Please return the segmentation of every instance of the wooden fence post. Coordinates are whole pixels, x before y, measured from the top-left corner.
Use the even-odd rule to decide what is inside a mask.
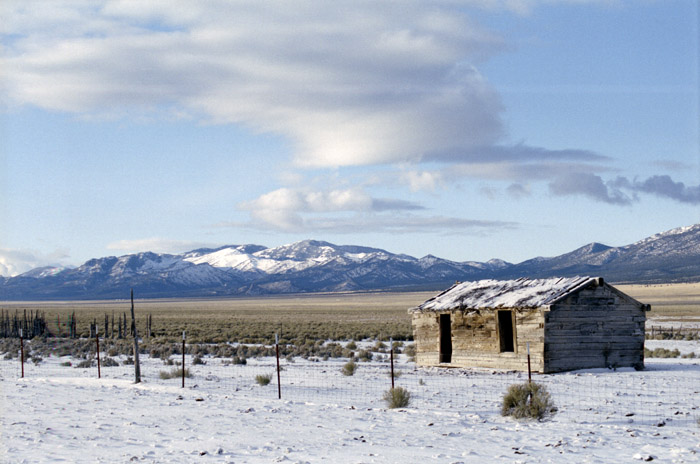
[[[24,378],[24,347],[23,332],[22,328],[19,329],[20,341],[20,348],[21,368],[21,378]]]
[[[392,390],[393,390],[395,386],[395,382],[394,377],[395,377],[394,370],[394,359],[393,342],[393,338],[390,338],[390,354],[391,374],[391,386]]]
[[[182,388],[185,388],[185,361],[186,341],[186,333],[187,332],[183,331],[182,336]]]
[[[527,355],[528,375],[528,383],[531,383],[531,369],[530,350],[530,344],[531,343],[527,342]]]
[[[277,373],[278,395],[278,399],[281,399],[281,392],[280,371],[279,350],[279,338],[277,332],[275,335],[275,345],[276,357]]]
[[[102,378],[101,377],[101,368],[100,357],[99,336],[99,331],[97,325],[95,327],[96,353],[97,361],[98,375],[98,379]]]
[[[131,307],[132,327],[134,347],[134,357],[135,379],[135,383],[141,383],[141,377],[139,356],[138,337],[136,327],[136,322],[135,317],[133,295],[133,287],[131,290]]]

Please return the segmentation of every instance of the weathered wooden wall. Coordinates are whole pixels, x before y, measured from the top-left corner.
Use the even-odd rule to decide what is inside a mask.
[[[543,371],[544,334],[543,329],[543,311],[539,309],[520,309],[515,311],[515,323],[514,328],[516,343],[514,352],[500,352],[500,348],[496,310],[451,311],[452,339],[452,362],[448,364],[439,362],[439,312],[413,313],[413,327],[416,346],[416,360],[419,365],[430,366],[443,365],[453,367],[481,367],[514,370],[527,370],[527,343],[530,342],[531,364],[533,371]]]
[[[544,351],[546,372],[554,372],[586,368],[615,367],[628,367],[643,368],[644,333],[646,317],[644,307],[608,286],[604,285],[581,290],[553,306],[545,316],[545,342]]]

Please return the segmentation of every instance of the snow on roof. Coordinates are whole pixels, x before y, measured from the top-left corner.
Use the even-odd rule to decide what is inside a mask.
[[[458,283],[440,294],[428,300],[417,307],[410,309],[409,312],[437,311],[455,309],[522,308],[534,308],[548,305],[578,288],[594,280],[592,277],[577,277],[568,278],[532,279],[522,278],[516,280],[500,281],[491,279],[472,282]]]

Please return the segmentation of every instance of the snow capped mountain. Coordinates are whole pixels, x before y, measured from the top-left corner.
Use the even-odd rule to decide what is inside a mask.
[[[372,258],[391,256],[386,251],[377,249],[353,246],[338,246],[325,242],[310,240],[306,240],[269,249],[262,247],[258,249],[245,248],[245,246],[233,246],[221,248],[208,253],[190,253],[184,260],[197,264],[206,263],[214,267],[234,269],[238,271],[277,274],[299,271],[312,267],[326,264],[333,261],[362,262]]]
[[[132,287],[139,297],[223,296],[230,295],[306,292],[331,292],[344,291],[441,289],[456,282],[489,278],[511,279],[519,277],[543,278],[553,276],[600,275],[613,282],[663,282],[700,280],[700,224],[664,232],[623,247],[612,247],[594,242],[568,253],[552,258],[537,257],[515,265],[495,258],[486,262],[456,262],[429,255],[420,259],[379,249],[359,246],[335,245],[324,241],[307,240],[272,248],[256,245],[231,245],[193,250],[179,255],[146,252],[122,256],[93,259],[76,268],[38,268],[12,278],[0,278],[0,300],[124,298]]]

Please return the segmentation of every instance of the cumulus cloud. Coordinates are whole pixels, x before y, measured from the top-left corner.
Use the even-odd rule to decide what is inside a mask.
[[[632,181],[622,178],[618,179],[617,183],[622,187],[627,188],[633,191],[650,194],[678,201],[683,203],[696,204],[700,204],[700,185],[694,186],[687,186],[682,182],[677,182],[667,175],[656,175],[641,181]]]
[[[549,183],[549,189],[551,193],[558,196],[575,195],[583,195],[595,200],[611,204],[626,205],[630,204],[633,199],[624,193],[612,183],[605,183],[600,176],[588,173],[571,173],[566,175],[562,175]]]
[[[443,175],[441,172],[433,171],[424,171],[410,170],[408,171],[403,171],[400,176],[400,181],[403,183],[408,185],[411,191],[433,191],[443,184]]]
[[[500,98],[474,66],[503,47],[503,39],[472,22],[458,3],[409,1],[398,4],[343,0],[336,2],[193,2],[181,0],[143,2],[111,1],[35,2],[28,0],[7,2],[3,32],[7,39],[0,64],[10,99],[19,104],[30,104],[49,109],[94,114],[170,107],[213,122],[243,124],[255,130],[283,134],[295,145],[296,162],[305,166],[340,166],[373,164],[420,159],[426,152],[489,145],[503,135]]]
[[[308,228],[313,221],[307,216],[320,213],[367,213],[413,211],[424,209],[421,205],[400,199],[373,198],[364,189],[357,187],[343,189],[317,190],[301,188],[281,188],[262,195],[256,199],[238,205],[243,210],[248,210],[256,222],[284,231],[300,231]]]

